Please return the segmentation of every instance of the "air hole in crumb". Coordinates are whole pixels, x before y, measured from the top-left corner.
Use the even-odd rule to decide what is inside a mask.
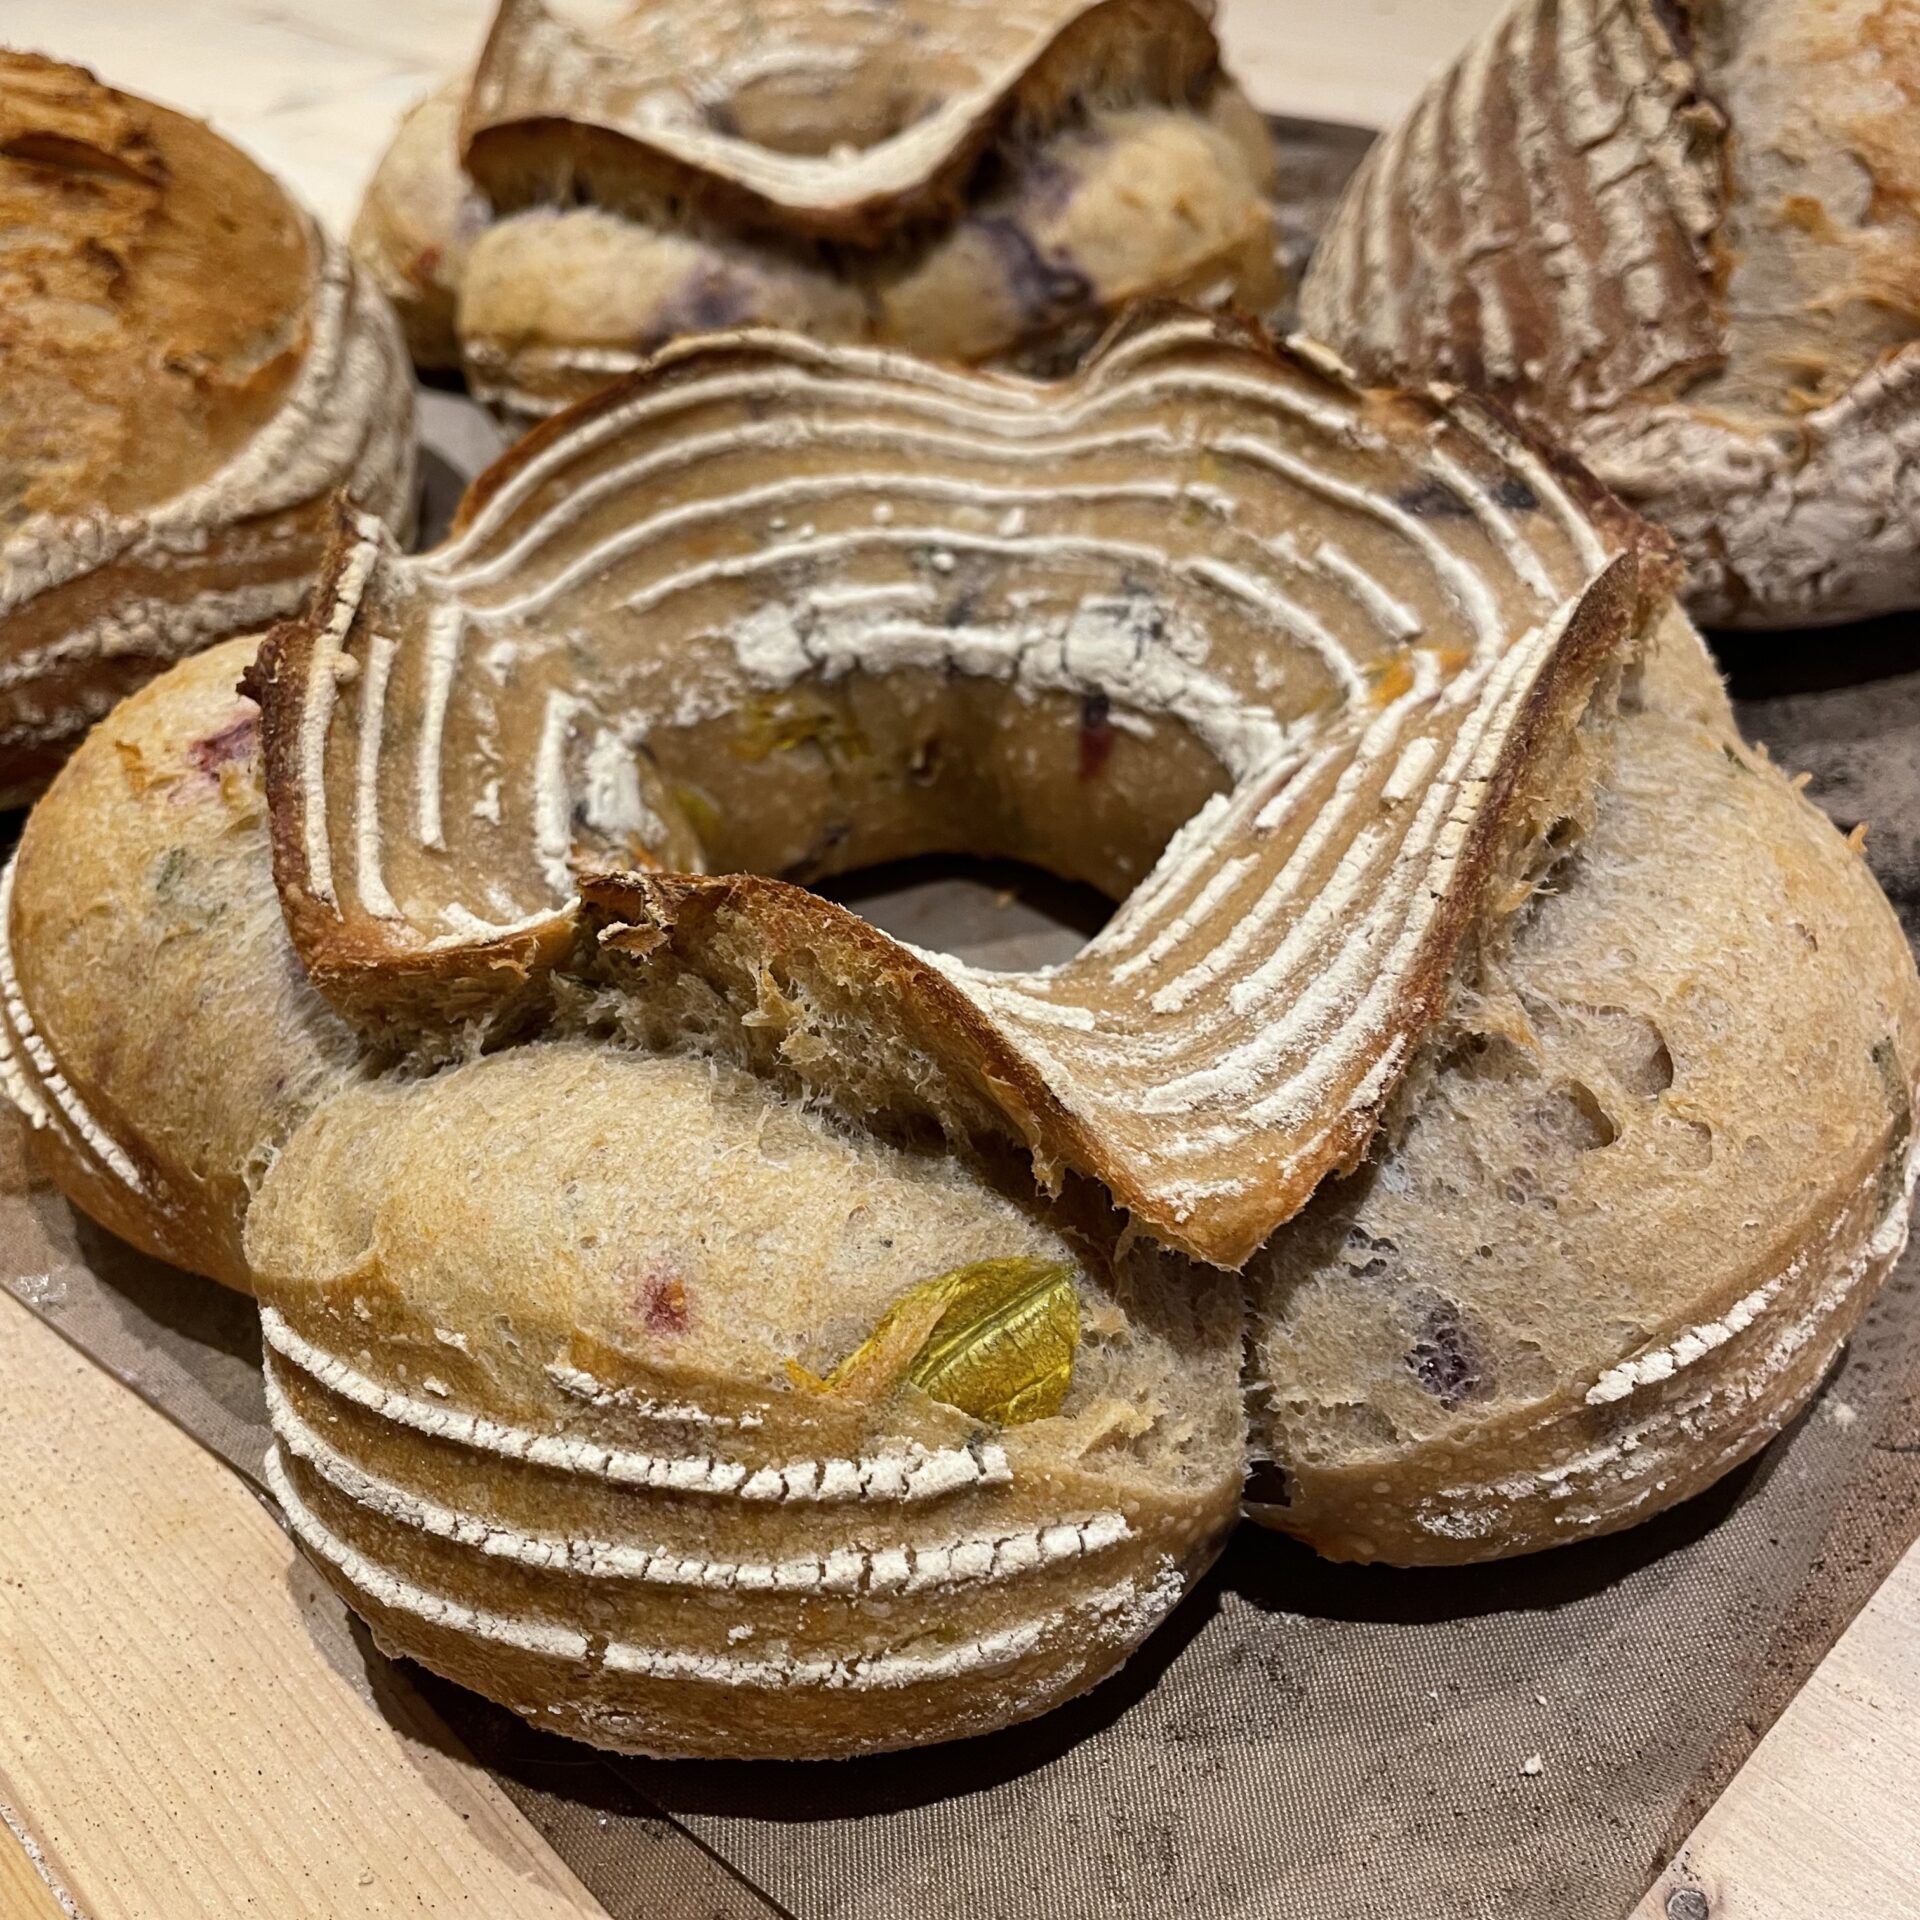
[[[1470,1401],[1488,1398],[1494,1389],[1494,1370],[1488,1348],[1469,1313],[1456,1302],[1431,1292],[1422,1297],[1423,1312],[1418,1335],[1406,1357],[1406,1364],[1420,1385],[1450,1411]]]
[[[1291,1475],[1285,1467],[1275,1461],[1261,1460],[1253,1463],[1246,1479],[1243,1498],[1250,1504],[1285,1508],[1291,1505]]]
[[[1611,1146],[1620,1132],[1592,1090],[1582,1082],[1569,1079],[1554,1087],[1533,1109],[1533,1124],[1550,1143],[1580,1152],[1591,1151]]]
[[[1714,1157],[1713,1129],[1706,1123],[1676,1115],[1662,1115],[1662,1129],[1668,1152],[1675,1164],[1685,1171],[1698,1172],[1710,1166]]]

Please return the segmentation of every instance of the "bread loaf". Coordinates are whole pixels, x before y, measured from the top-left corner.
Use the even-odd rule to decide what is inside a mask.
[[[399,335],[382,298],[272,180],[204,126],[30,54],[0,54],[0,222],[10,235],[0,265],[0,804],[16,804],[44,780],[73,741],[123,693],[182,654],[296,609],[308,589],[333,490],[350,486],[367,510],[399,529],[410,521],[414,463],[411,387]]]
[[[1672,531],[1689,570],[1689,602],[1701,620],[1737,626],[1799,626],[1920,605],[1920,157],[1912,105],[1920,86],[1920,5],[1903,0],[1516,0],[1365,160],[1326,233],[1302,288],[1301,324],[1375,379],[1444,378],[1501,396],[1529,421],[1573,448],[1610,487]]]
[[[1332,1553],[1485,1559],[1643,1518],[1758,1446],[1804,1396],[1904,1235],[1920,981],[1860,858],[1735,737],[1698,641],[1665,601],[1659,545],[1477,406],[1373,393],[1213,322],[1168,318],[1120,340],[1072,381],[1041,385],[761,334],[689,348],[528,441],[473,489],[449,544],[410,562],[350,524],[305,621],[278,631],[252,672],[264,747],[233,687],[244,642],[189,662],[111,714],[34,811],[0,903],[5,1081],[66,1191],[119,1232],[261,1295],[276,1491],[295,1533],[384,1643],[571,1735],[655,1753],[838,1754],[986,1730],[1089,1686],[1153,1629],[1218,1546],[1241,1496]],[[901,945],[776,878],[698,870],[788,859],[812,873],[921,845],[1017,852],[1132,894],[1091,961],[1223,989],[1255,1039],[1314,1008],[1313,1048],[1277,1103],[1240,1072],[1183,1113],[1235,1185],[1181,1192],[1156,1165],[1152,1086],[1131,1095],[1146,1125],[1082,1127],[1095,1037],[1113,1044],[1106,1108],[1161,1029],[1116,994],[1082,1021],[1056,974],[992,977]],[[1373,1156],[1223,1276],[1250,1224],[1307,1197],[1295,1145],[1382,1116]],[[1462,915],[1417,993],[1398,969],[1453,887]],[[1117,559],[1142,613],[1116,646],[1096,640]],[[1426,860],[1407,818],[1432,821],[1454,862]],[[1247,981],[1299,979],[1276,1017]]]
[[[767,321],[827,339],[879,341],[969,361],[1079,350],[1128,299],[1157,293],[1270,306],[1278,294],[1266,127],[1219,70],[1217,43],[1194,0],[1058,0],[1014,14],[985,5],[861,4],[828,12],[798,0],[719,9],[652,0],[591,37],[530,0],[504,0],[475,76],[421,104],[403,125],[367,194],[354,244],[401,305],[421,364],[464,363],[473,391],[516,416],[539,417],[639,364],[650,350],[681,334]]]

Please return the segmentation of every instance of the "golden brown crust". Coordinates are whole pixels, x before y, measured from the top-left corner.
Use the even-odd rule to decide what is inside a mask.
[[[0,55],[0,221],[13,236],[0,263],[0,343],[8,389],[0,442],[0,799],[17,802],[47,776],[84,727],[164,663],[234,632],[253,630],[300,604],[333,488],[351,484],[370,509],[403,526],[412,512],[411,394],[399,341],[386,308],[271,178],[204,126],[32,55]]]
[[[1302,323],[1376,378],[1450,377],[1499,393],[1540,430],[1567,441],[1610,486],[1675,532],[1690,572],[1690,600],[1700,618],[1733,625],[1809,625],[1914,604],[1920,579],[1909,536],[1920,480],[1909,446],[1920,368],[1920,188],[1910,136],[1920,15],[1909,0],[1771,0],[1658,8],[1646,0],[1516,0],[1368,157],[1332,221],[1302,288]]]
[[[1222,72],[1206,12],[1191,0],[1046,0],[1022,13],[984,4],[726,7],[651,0],[590,34],[556,19],[539,0],[508,0],[470,86],[433,97],[406,120],[370,189],[355,233],[437,362],[446,356],[445,301],[471,391],[518,420],[544,417],[636,367],[650,351],[686,333],[761,325],[978,361],[1008,356],[1063,365],[1130,299],[1153,294],[1266,312],[1282,295],[1269,198],[1273,160],[1266,129]],[[454,107],[463,92],[466,157],[428,149]]]
[[[1663,633],[1638,698],[1619,721],[1614,769],[1580,846],[1463,1004],[1421,1085],[1359,1175],[1328,1187],[1252,1269],[1255,1442],[1286,1467],[1285,1499],[1257,1516],[1339,1557],[1440,1564],[1532,1550],[1633,1523],[1696,1492],[1763,1444],[1809,1397],[1903,1244],[1915,1170],[1914,1089],[1920,1081],[1920,1004],[1911,952],[1863,861],[1763,758],[1742,746],[1699,642],[1678,624]]]
[[[1205,14],[1190,0],[1040,0],[1026,14],[991,5],[909,0],[828,16],[802,0],[690,10],[670,0],[636,8],[609,39],[589,35],[556,18],[541,0],[501,0],[461,120],[462,160],[499,209],[550,198],[555,180],[584,182],[595,204],[643,211],[683,200],[737,220],[868,246],[918,219],[949,214],[963,203],[965,179],[983,151],[1013,127],[1044,129],[1080,97],[1179,103],[1196,94],[1217,69],[1218,47]]]

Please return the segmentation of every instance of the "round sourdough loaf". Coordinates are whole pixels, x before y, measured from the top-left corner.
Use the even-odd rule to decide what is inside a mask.
[[[1603,480],[1673,533],[1688,567],[1690,604],[1705,622],[1760,627],[1829,622],[1920,603],[1920,138],[1920,5],[1908,0],[1516,0],[1366,159],[1330,225],[1302,287],[1301,324],[1376,378],[1446,378],[1499,395],[1586,460]]]
[[[399,334],[381,296],[265,173],[203,125],[30,54],[0,56],[0,365],[0,802],[16,803],[44,780],[73,741],[122,694],[182,654],[297,609],[310,584],[331,494],[343,485],[397,529],[412,515],[412,391]]]
[[[464,365],[474,392],[515,416],[540,417],[638,365],[652,348],[684,333],[766,322],[829,339],[870,339],[973,362],[1014,354],[1056,359],[1082,348],[1121,305],[1144,294],[1226,300],[1264,311],[1281,292],[1268,202],[1272,157],[1265,126],[1219,69],[1217,44],[1195,0],[1054,0],[1024,16],[984,5],[861,4],[829,12],[796,0],[769,7],[646,5],[589,37],[531,0],[504,0],[476,74],[429,97],[405,119],[368,190],[354,233],[355,250],[400,306],[420,365]]]
[[[278,630],[236,694],[245,642],[188,661],[108,716],[35,808],[0,901],[1,1069],[65,1191],[118,1232],[261,1296],[277,1492],[296,1534],[385,1643],[572,1735],[656,1753],[834,1754],[976,1732],[1040,1710],[1098,1679],[1172,1607],[1232,1522],[1251,1451],[1257,1501],[1330,1552],[1493,1558],[1654,1512],[1759,1443],[1807,1391],[1902,1236],[1920,981],[1859,856],[1744,748],[1642,531],[1475,405],[1373,393],[1219,323],[1171,315],[1122,337],[1071,380],[1039,384],[763,334],[689,347],[529,440],[476,486],[446,547],[413,559],[349,516],[306,619]],[[831,869],[921,846],[1019,852],[1132,895],[1080,961],[1044,975],[989,974],[903,946],[788,882],[705,864]],[[1340,1209],[1391,1192],[1399,1209],[1360,1259]]]
[[[1250,1411],[1256,1448],[1278,1466],[1253,1480],[1252,1511],[1334,1557],[1431,1564],[1530,1550],[1627,1525],[1698,1491],[1755,1450],[1805,1403],[1904,1243],[1920,1149],[1912,1123],[1920,1024],[1911,951],[1864,861],[1764,758],[1741,744],[1703,648],[1676,617],[1625,705],[1593,824],[1516,926],[1510,949],[1464,997],[1366,1166],[1333,1183],[1251,1263]]]

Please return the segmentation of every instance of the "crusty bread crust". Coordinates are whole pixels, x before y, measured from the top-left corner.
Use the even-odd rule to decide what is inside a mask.
[[[32,55],[0,54],[0,220],[14,237],[0,265],[0,342],[9,384],[0,440],[9,493],[0,503],[0,804],[17,804],[48,776],[78,735],[118,698],[172,660],[234,632],[256,630],[304,600],[334,489],[347,484],[395,529],[410,523],[414,458],[410,380],[394,321],[377,293],[270,178],[203,126]]]
[[[1166,1245],[1236,1266],[1363,1144],[1455,977],[1558,821],[1581,810],[1595,773],[1577,722],[1615,680],[1664,581],[1664,553],[1585,479],[1565,480],[1484,408],[1361,393],[1334,368],[1274,350],[1250,329],[1170,314],[1125,331],[1071,379],[1038,386],[763,334],[689,345],[519,449],[478,484],[447,549],[407,561],[363,521],[342,527],[308,621],[277,629],[257,668],[278,877],[296,950],[326,992],[383,1040],[526,1015],[559,969],[697,978],[714,1003],[713,1037],[866,1113],[929,1116],[956,1136],[998,1128],[1031,1152],[1043,1183],[1087,1172]],[[950,844],[1064,864],[1088,858],[1085,833],[1037,837],[1057,794],[1106,809],[1115,852],[1075,876],[1140,895],[1076,961],[1045,976],[994,977],[913,953],[814,895],[766,878],[700,880],[688,867],[750,868],[821,872]],[[943,781],[968,777],[961,728],[984,721],[1010,786],[998,834]],[[672,877],[604,885],[583,946],[578,875],[660,864]],[[648,783],[617,808],[596,769],[642,744]],[[679,794],[689,781],[732,831],[695,832]],[[464,805],[445,784],[483,766],[494,786]],[[1157,860],[1208,786],[1226,792]],[[654,512],[651,475],[673,473],[676,504]],[[783,562],[788,514],[807,523]],[[1105,737],[1087,758],[1086,713]]]
[[[1191,0],[1051,0],[1022,14],[985,3],[719,6],[652,0],[591,35],[557,18],[538,0],[506,0],[472,81],[427,101],[404,123],[367,194],[355,239],[436,365],[456,350],[474,394],[517,419],[541,418],[637,367],[654,349],[683,334],[762,324],[837,340],[866,340],[974,362],[1010,356],[1057,364],[1091,344],[1107,319],[1134,297],[1174,297],[1265,312],[1282,296],[1269,198],[1273,151],[1264,124],[1223,74],[1206,12]],[[454,112],[462,113],[462,151],[447,139]]]
[[[1910,0],[1757,0],[1739,7],[1712,0],[1517,0],[1368,155],[1329,227],[1301,290],[1302,323],[1376,378],[1448,377],[1504,397],[1526,419],[1572,446],[1611,487],[1674,533],[1689,569],[1689,603],[1709,623],[1765,627],[1836,621],[1920,603],[1920,463],[1913,451],[1920,408],[1920,151],[1912,137],[1912,100],[1920,79],[1920,9]]]
[[[1905,1242],[1919,1152],[1912,1120],[1920,1066],[1920,1005],[1911,950],[1864,862],[1766,760],[1741,745],[1699,642],[1679,624],[1663,635],[1641,694],[1619,722],[1616,763],[1591,830],[1459,1012],[1433,1066],[1359,1176],[1330,1186],[1251,1268],[1255,1443],[1285,1466],[1284,1497],[1256,1515],[1337,1557],[1438,1564],[1531,1550],[1633,1523],[1696,1492],[1757,1449],[1805,1403]]]
[[[1665,550],[1600,493],[1479,405],[1359,390],[1329,361],[1177,314],[1145,320],[1054,387],[759,335],[693,348],[530,440],[473,490],[447,547],[403,563],[376,522],[351,514],[308,618],[278,631],[236,694],[244,642],[188,662],[108,716],[37,809],[0,893],[0,1076],[75,1201],[145,1247],[259,1290],[275,1446],[268,1472],[293,1532],[386,1644],[571,1735],[658,1754],[834,1755],[970,1734],[1042,1711],[1109,1672],[1178,1601],[1232,1524],[1250,1444],[1290,1476],[1281,1523],[1335,1554],[1479,1560],[1608,1529],[1681,1497],[1761,1443],[1809,1392],[1904,1236],[1920,1058],[1920,979],[1858,855],[1736,737],[1698,639],[1663,598]],[[987,976],[912,949],[748,864],[823,872],[927,843],[1013,851],[1137,896],[1083,956],[1116,991],[1069,999],[1079,975]],[[1385,1114],[1376,1156],[1225,1277],[1134,1230],[1220,1258],[1316,1150]],[[1149,1014],[1210,1009],[1225,1025],[1188,1033],[1205,1102],[1172,1102]],[[1191,1115],[1234,1191],[1177,1185]],[[1277,1102],[1247,1069],[1311,1009]],[[1065,1163],[1046,1193],[1007,1138]],[[1116,640],[1086,610],[1133,609]]]

